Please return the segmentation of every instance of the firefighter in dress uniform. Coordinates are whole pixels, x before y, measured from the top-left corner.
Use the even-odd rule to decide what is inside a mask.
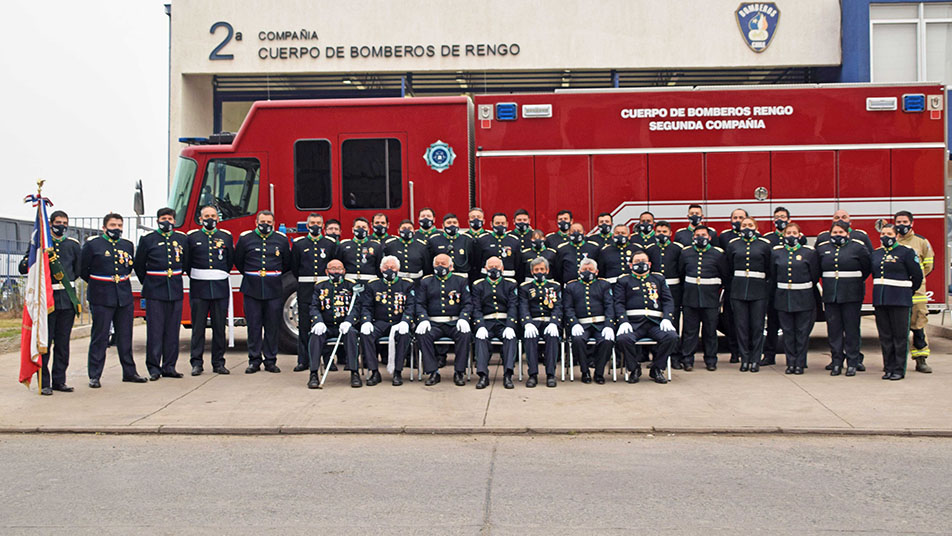
[[[415,332],[420,345],[425,373],[429,375],[424,385],[431,386],[440,382],[439,365],[437,358],[435,341],[444,337],[451,337],[454,342],[454,383],[458,386],[465,386],[465,374],[472,338],[471,327],[469,321],[472,314],[472,303],[467,277],[453,272],[454,266],[450,256],[444,253],[439,253],[433,258],[434,274],[425,276],[420,282],[416,294],[416,314],[417,326]]]
[[[52,239],[50,257],[50,271],[53,281],[54,308],[47,315],[49,346],[46,353],[42,355],[42,376],[41,395],[52,395],[53,391],[72,392],[74,389],[66,384],[66,373],[69,363],[71,333],[77,311],[64,285],[69,283],[75,289],[75,280],[81,272],[81,244],[74,238],[66,236],[68,225],[68,214],[58,209],[50,215],[49,220]],[[19,265],[18,270],[21,275],[28,275],[29,250]],[[53,259],[58,259],[62,272],[54,272],[52,265]],[[52,377],[50,373],[50,357],[52,353]]]
[[[291,269],[291,259],[289,243],[285,234],[274,230],[274,214],[269,211],[260,211],[257,216],[255,229],[245,231],[241,234],[235,247],[235,266],[242,275],[241,292],[243,296],[244,310],[247,327],[249,365],[245,371],[246,375],[259,372],[263,361],[265,370],[272,373],[281,372],[276,364],[278,347],[278,333],[282,315],[283,298],[282,275]]]
[[[219,216],[217,209],[212,206],[204,206],[199,213],[201,228],[190,231],[187,236],[189,288],[190,316],[192,323],[190,351],[191,376],[202,375],[206,319],[210,318],[212,332],[211,353],[212,372],[219,374],[230,374],[225,362],[226,334],[226,321],[232,301],[230,271],[234,263],[234,241],[230,232],[217,227]]]
[[[383,277],[369,281],[359,299],[360,344],[367,368],[372,372],[367,380],[367,385],[372,386],[381,382],[377,357],[377,345],[383,337],[390,337],[389,352],[392,356],[387,361],[388,369],[392,374],[392,386],[403,385],[402,370],[409,353],[410,341],[409,329],[413,319],[415,304],[415,284],[411,279],[400,277],[401,263],[397,257],[387,254],[381,261],[380,269]]]
[[[770,289],[768,293],[767,307],[766,334],[764,340],[763,357],[759,366],[770,366],[776,364],[776,353],[783,352],[778,314],[773,302],[774,291]],[[783,232],[790,219],[789,211],[785,207],[779,206],[774,209],[773,219],[774,230],[763,237],[765,238],[773,248],[783,243]]]
[[[398,277],[408,279],[416,284],[430,268],[431,264],[426,243],[419,239],[415,238],[413,226],[411,220],[403,220],[400,225],[397,236],[391,237],[383,246],[383,256],[393,256],[398,259],[400,267]]]
[[[846,211],[841,209],[834,212],[832,220],[832,225],[842,221],[847,227],[849,238],[860,241],[867,249],[869,253],[872,253],[873,247],[870,239],[867,233],[860,229],[854,229],[851,225],[851,215]],[[825,229],[817,235],[815,243],[818,245],[830,241],[831,231]]]
[[[590,368],[594,368],[594,381],[598,384],[605,384],[604,373],[606,365],[610,358],[615,340],[614,329],[616,318],[615,304],[612,297],[612,283],[606,279],[598,278],[598,263],[589,257],[581,261],[578,273],[578,278],[567,283],[563,292],[563,308],[565,325],[570,331],[572,349],[580,367],[582,383],[591,383],[593,378]],[[595,340],[594,363],[589,363],[587,352],[588,342],[591,338]]]
[[[871,267],[873,282],[873,303],[879,339],[882,348],[884,371],[883,380],[901,380],[905,377],[908,348],[909,327],[914,295],[914,291],[922,286],[924,279],[920,260],[914,250],[898,243],[898,234],[895,225],[887,224],[882,226],[880,239],[882,246],[872,252]]]
[[[132,353],[133,301],[130,279],[133,268],[134,247],[131,241],[122,238],[123,219],[120,214],[110,213],[103,218],[103,233],[87,239],[81,250],[81,276],[87,283],[87,297],[92,315],[92,324],[88,358],[89,387],[100,388],[110,327],[114,327],[116,344],[122,371],[122,382],[145,383],[147,379],[138,375]]]
[[[387,215],[381,212],[377,212],[373,217],[371,221],[373,231],[370,237],[382,245],[385,243],[394,236],[389,234],[389,219]]]
[[[743,372],[758,372],[764,345],[764,333],[768,295],[772,293],[771,282],[767,280],[772,251],[771,244],[757,233],[757,223],[754,218],[746,217],[740,223],[740,228],[736,236],[727,245],[728,268],[732,275],[730,287],[727,291],[733,314],[733,325],[740,365],[739,370]]]
[[[517,348],[515,327],[518,319],[518,285],[514,279],[504,276],[504,263],[499,257],[490,256],[485,263],[486,276],[473,284],[472,293],[474,326],[476,327],[475,340],[476,367],[479,378],[475,388],[483,389],[489,386],[489,375],[488,366],[491,353],[491,341],[494,337],[502,342],[502,358],[504,369],[503,384],[506,389],[513,389],[512,377]]]
[[[447,213],[443,219],[443,229],[429,237],[427,243],[430,257],[434,258],[442,253],[449,256],[452,262],[453,272],[456,276],[468,281],[474,259],[474,241],[470,234],[460,232],[458,219],[454,213]]]
[[[568,241],[560,244],[556,251],[556,261],[551,274],[557,281],[563,284],[576,278],[580,262],[586,258],[597,259],[600,249],[597,243],[586,240],[584,233],[584,228],[581,223],[573,223],[570,229]]]
[[[515,211],[513,218],[514,222],[514,230],[508,233],[520,242],[520,251],[532,247],[532,230],[530,217],[527,210],[523,209],[519,209]]]
[[[556,221],[557,227],[557,231],[545,235],[545,243],[546,247],[557,250],[559,246],[569,240],[569,231],[573,223],[573,216],[571,211],[567,210],[560,210],[557,214]]]
[[[354,294],[360,291],[356,281],[345,278],[345,270],[342,262],[335,259],[326,264],[326,278],[314,285],[309,313],[312,326],[309,339],[310,371],[308,388],[315,389],[320,385],[319,373],[321,358],[328,343],[329,339],[340,338],[339,348],[343,349],[346,363],[345,370],[351,371],[351,387],[358,388],[362,386],[357,359],[357,334],[352,328],[358,314]],[[376,375],[379,384],[379,371]]]
[[[560,284],[548,278],[549,268],[548,261],[543,257],[539,257],[530,262],[530,273],[533,280],[522,283],[519,288],[519,315],[523,330],[523,342],[527,359],[529,377],[525,384],[529,389],[538,385],[539,346],[541,338],[545,343],[544,355],[546,376],[546,387],[556,388],[555,369],[560,343],[560,331],[563,315],[563,307]]]
[[[683,293],[683,286],[679,271],[680,256],[685,247],[672,239],[673,231],[669,222],[661,219],[655,223],[654,231],[657,245],[660,252],[660,265],[651,265],[654,271],[663,275],[673,300],[672,322],[678,331],[681,324],[681,317]],[[670,355],[672,368],[681,370],[682,366],[682,361],[680,348],[681,342],[679,337]]]
[[[681,228],[676,231],[673,239],[687,248],[693,244],[696,227],[703,226],[707,228],[709,237],[710,244],[717,245],[717,233],[714,229],[703,224],[704,220],[703,208],[698,204],[689,205],[687,216],[689,223],[687,227]]]
[[[653,213],[646,211],[639,216],[639,221],[634,228],[634,233],[630,237],[630,241],[634,244],[644,248],[651,244],[657,243],[655,232],[655,222]]]
[[[720,318],[731,355],[730,360],[731,363],[736,363],[740,361],[737,341],[736,330],[734,324],[734,315],[730,295],[731,291],[730,286],[731,282],[729,279],[725,285],[725,296],[723,306],[723,310]],[[731,223],[731,227],[720,234],[717,241],[720,248],[727,252],[727,246],[731,241],[740,236],[741,224],[744,218],[748,217],[747,211],[741,208],[733,209],[730,217]]]
[[[175,223],[175,210],[165,207],[157,211],[157,223],[158,229],[141,237],[135,254],[134,270],[141,285],[141,295],[145,300],[147,330],[146,351],[146,365],[152,381],[158,381],[161,377],[182,378],[182,374],[176,371],[184,294],[183,289],[183,272],[188,263],[189,253],[186,234],[173,230]]]
[[[354,219],[353,230],[353,238],[342,241],[338,248],[338,258],[342,261],[348,279],[365,282],[378,277],[379,260],[383,254],[383,245],[370,237],[369,225],[366,218],[360,217]]]
[[[587,239],[600,247],[610,244],[614,236],[613,232],[612,217],[610,213],[604,212],[597,215],[596,226],[587,238]]]
[[[783,334],[783,340],[787,364],[785,374],[803,374],[807,364],[807,355],[810,333],[814,324],[816,312],[815,287],[820,277],[820,264],[815,250],[801,241],[802,233],[798,224],[789,221],[784,231],[783,244],[773,248],[767,277],[775,283],[774,296],[774,306],[778,312],[778,317]]]
[[[614,284],[618,278],[630,272],[631,260],[636,252],[644,250],[653,266],[661,266],[661,252],[654,238],[652,228],[650,241],[644,242],[635,242],[627,225],[615,225],[612,240],[602,247],[598,253],[597,260],[603,276],[609,283]]]
[[[429,238],[438,232],[438,231],[435,225],[435,213],[433,209],[428,207],[424,207],[418,213],[419,229],[415,232],[415,237],[426,244]]]
[[[699,334],[707,371],[715,371],[717,363],[717,323],[721,292],[725,280],[730,277],[726,256],[722,249],[711,245],[711,231],[705,226],[698,225],[694,230],[693,244],[683,250],[679,259],[679,274],[684,286],[683,295],[683,330],[681,342],[682,366],[685,371],[692,371],[694,363],[694,356],[699,344]]]
[[[543,231],[536,229],[531,232],[530,248],[523,248],[520,256],[521,258],[520,268],[517,272],[517,280],[520,284],[532,280],[531,272],[529,267],[534,259],[539,258],[544,258],[550,267],[554,264],[556,256],[556,250],[546,247],[545,236]]]
[[[486,273],[486,261],[491,257],[498,257],[502,262],[502,275],[511,279],[516,279],[516,271],[521,265],[522,244],[519,239],[506,232],[510,222],[502,212],[493,213],[492,232],[484,233],[476,240],[476,247],[478,262],[480,269],[477,279],[484,277]]]
[[[916,363],[915,370],[922,373],[931,373],[933,369],[926,363],[930,352],[924,328],[928,325],[928,295],[926,289],[925,278],[932,272],[934,265],[934,252],[930,243],[926,238],[913,232],[914,218],[912,213],[908,211],[901,211],[896,213],[894,221],[899,243],[913,250],[919,258],[923,275],[923,282],[916,288],[912,299],[913,303],[911,312],[910,325],[912,333],[912,348],[910,354]]]
[[[641,374],[640,355],[636,351],[638,339],[649,338],[656,342],[654,356],[649,375],[657,383],[663,384],[668,383],[663,371],[666,366],[667,360],[678,344],[678,337],[674,323],[674,301],[663,276],[657,272],[651,272],[652,267],[647,255],[643,252],[639,252],[632,258],[632,273],[620,278],[614,288],[614,307],[620,321],[616,346],[624,353],[629,374],[627,383],[637,383]]]
[[[310,307],[315,284],[326,278],[327,264],[338,256],[338,244],[333,240],[323,235],[323,219],[320,214],[310,213],[307,219],[308,234],[295,238],[291,247],[291,270],[297,281],[296,295],[297,299],[298,322],[297,363],[293,370],[298,372],[310,369],[309,344],[311,325]]]
[[[860,328],[861,307],[865,296],[865,281],[870,273],[870,253],[862,241],[850,238],[849,226],[847,222],[840,221],[833,224],[828,234],[829,241],[819,244],[816,248],[820,264],[822,289],[822,298],[832,359],[831,376],[841,375],[844,361],[846,361],[846,376],[855,376],[859,362],[861,341]]]

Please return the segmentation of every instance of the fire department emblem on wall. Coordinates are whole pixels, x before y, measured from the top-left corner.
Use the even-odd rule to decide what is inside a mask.
[[[428,166],[439,173],[441,173],[452,165],[456,155],[450,145],[440,140],[438,140],[430,145],[423,156]]]
[[[763,52],[770,44],[776,32],[779,21],[780,12],[775,3],[741,3],[735,13],[741,35],[749,47],[755,52]]]

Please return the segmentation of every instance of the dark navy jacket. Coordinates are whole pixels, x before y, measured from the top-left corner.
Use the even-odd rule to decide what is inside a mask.
[[[231,290],[230,278],[226,277],[222,279],[200,279],[195,277],[194,270],[214,270],[228,274],[234,264],[234,248],[233,237],[229,231],[217,228],[212,232],[208,232],[203,229],[196,229],[189,232],[187,236],[187,242],[189,251],[187,268],[189,276],[189,289],[190,299],[195,298],[209,300],[223,299],[228,297]]]
[[[674,307],[674,301],[663,276],[655,272],[643,275],[631,274],[621,277],[615,285],[613,293],[615,310],[617,315],[619,324],[626,321],[636,325],[644,321],[650,321],[658,325],[663,318],[673,321]]]
[[[471,317],[473,307],[467,278],[461,276],[455,273],[450,273],[445,280],[434,275],[427,275],[422,278],[416,291],[416,315],[418,322],[425,320],[433,322],[451,322],[455,324],[457,318],[469,321]],[[438,317],[453,317],[449,321]]]
[[[524,248],[521,253],[521,265],[519,270],[517,270],[517,282],[521,283],[531,277],[530,266],[531,261],[539,257],[543,257],[549,264],[549,269],[554,271],[554,266],[556,255],[556,250],[546,247],[540,251],[533,248]]]
[[[235,265],[242,275],[241,291],[244,295],[260,300],[279,299],[283,297],[282,274],[290,270],[291,262],[290,249],[287,236],[274,230],[264,238],[256,229],[242,232],[235,247]]]
[[[473,284],[472,291],[474,329],[485,326],[487,321],[501,321],[508,327],[516,329],[518,320],[518,285],[514,279],[502,277],[494,282],[486,278],[479,279]],[[498,319],[486,318],[486,316],[504,314],[506,318]]]
[[[514,236],[507,234],[500,237],[491,232],[484,234],[477,239],[475,247],[477,259],[473,267],[473,273],[485,275],[484,271],[485,261],[489,258],[495,256],[503,260],[503,277],[515,278],[517,270],[521,264],[521,242]]]
[[[338,258],[342,261],[347,276],[352,278],[356,275],[361,275],[360,279],[371,279],[380,275],[379,266],[383,251],[383,246],[375,240],[368,238],[361,241],[354,239],[343,240],[338,247]]]
[[[652,271],[663,275],[670,291],[675,301],[675,307],[679,308],[682,300],[683,290],[683,286],[679,270],[679,265],[680,257],[685,247],[678,242],[668,239],[663,246],[660,240],[658,242],[658,247],[661,253],[661,266],[652,265]]]
[[[922,284],[923,275],[918,257],[914,250],[905,246],[898,244],[887,251],[882,246],[873,251],[871,263],[873,282],[873,306],[895,306],[912,307],[913,292]]]
[[[814,310],[816,306],[815,293],[815,286],[820,276],[820,266],[815,250],[809,246],[801,246],[794,250],[790,250],[781,245],[773,248],[768,278],[775,282],[774,299],[774,306],[778,311],[789,312],[797,312]]]
[[[53,237],[51,258],[55,254],[63,270],[61,273],[53,272],[51,264],[50,270],[54,293],[54,306],[56,310],[74,309],[74,307],[62,283],[63,279],[69,281],[75,286],[74,282],[81,272],[81,245],[75,238],[69,237],[61,239]],[[27,275],[28,269],[29,249],[19,265],[18,270],[20,274]]]
[[[397,278],[394,282],[389,282],[381,277],[368,282],[358,300],[360,307],[360,323],[382,321],[392,324],[404,321],[412,325],[415,306],[415,283],[409,279]]]
[[[522,324],[530,323],[533,319],[549,317],[549,320],[541,320],[542,324],[549,322],[555,323],[558,327],[562,325],[563,313],[563,303],[561,293],[561,284],[548,278],[545,282],[541,283],[534,281],[526,281],[519,286],[519,316]]]
[[[314,286],[318,279],[326,277],[326,267],[329,262],[337,258],[338,252],[338,243],[322,235],[316,239],[308,234],[294,239],[291,248],[291,270],[297,280],[297,298],[300,303],[310,303]]]
[[[183,274],[188,262],[189,253],[186,234],[178,231],[172,231],[166,236],[156,230],[141,237],[135,254],[134,269],[141,286],[141,294],[143,298],[164,301],[177,301],[183,299]]]
[[[564,242],[556,251],[555,269],[550,270],[550,275],[554,275],[557,280],[564,283],[576,278],[578,273],[579,263],[585,258],[590,258],[597,261],[600,248],[596,243],[589,241],[584,241],[581,245],[576,245],[572,242]]]
[[[864,243],[858,240],[849,240],[843,246],[838,247],[829,242],[818,245],[816,249],[820,264],[822,285],[822,302],[827,303],[859,303],[864,300],[866,286],[865,282],[871,271],[871,256]]]
[[[604,327],[605,326],[615,326],[616,314],[612,293],[612,284],[605,279],[597,278],[591,282],[585,282],[579,279],[571,281],[565,285],[563,293],[563,306],[565,326],[570,327],[577,323],[586,326],[593,324]]]
[[[453,269],[457,276],[463,276],[463,274],[467,279],[474,265],[474,241],[471,235],[463,232],[457,232],[455,236],[450,237],[444,232],[439,232],[430,236],[427,242],[429,254],[431,259],[435,258],[439,254],[445,254],[449,255],[453,262]]]
[[[391,255],[399,259],[400,263],[400,276],[407,278],[414,282],[419,281],[423,275],[432,272],[432,264],[426,243],[416,238],[406,241],[398,237],[391,237],[383,246],[384,256]]]
[[[679,273],[682,280],[683,290],[682,305],[697,308],[717,308],[720,304],[720,291],[730,276],[728,269],[727,258],[722,249],[709,245],[704,251],[700,252],[692,245],[683,249],[679,259]]]
[[[312,301],[309,308],[312,324],[323,323],[330,327],[339,327],[340,323],[346,321],[354,324],[358,314],[358,308],[357,303],[348,313],[354,293],[355,281],[346,278],[336,285],[329,279],[313,285]]]
[[[726,251],[728,258],[728,270],[732,277],[730,288],[730,298],[737,300],[751,301],[766,300],[773,291],[773,284],[767,278],[772,251],[772,247],[766,239],[756,237],[749,241],[737,236],[731,240],[727,247]]]
[[[90,304],[114,307],[123,307],[132,304],[133,299],[132,295],[130,277],[133,271],[134,247],[131,241],[122,238],[114,242],[102,235],[96,235],[87,239],[81,250],[81,270],[80,275],[87,283],[87,299]]]

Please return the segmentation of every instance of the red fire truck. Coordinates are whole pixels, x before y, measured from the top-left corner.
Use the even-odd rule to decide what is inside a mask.
[[[189,140],[178,161],[170,201],[182,230],[196,229],[198,207],[212,203],[221,210],[221,226],[236,235],[253,227],[256,211],[270,209],[292,238],[306,231],[302,223],[312,211],[341,220],[345,238],[355,217],[386,213],[394,231],[398,222],[425,206],[434,207],[438,219],[446,211],[464,215],[471,206],[509,213],[524,207],[531,214],[533,226],[553,231],[557,210],[568,209],[590,229],[599,213],[612,213],[615,223],[633,223],[644,209],[678,226],[686,224],[687,204],[700,202],[711,226],[726,228],[731,210],[742,206],[761,222],[761,232],[770,232],[773,208],[784,205],[809,236],[828,228],[832,213],[841,207],[851,213],[853,226],[876,236],[876,223],[905,208],[916,214],[915,231],[929,238],[936,251],[935,270],[928,278],[931,307],[946,305],[947,275],[945,213],[948,153],[943,86],[934,84],[890,85],[837,85],[620,89],[476,96],[255,102],[237,134]],[[292,278],[288,274],[283,345],[292,349],[297,326]],[[242,317],[241,295],[235,292],[235,316]],[[233,272],[232,286],[237,289],[241,277]]]

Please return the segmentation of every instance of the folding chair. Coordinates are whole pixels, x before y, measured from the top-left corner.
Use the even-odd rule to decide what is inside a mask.
[[[569,355],[569,369],[570,381],[574,382],[574,351],[571,344],[571,338],[569,337],[566,341],[566,346],[568,347]],[[611,353],[612,375],[612,380],[613,382],[617,381],[617,366],[615,345],[613,343]],[[589,338],[586,343],[586,346],[594,345],[597,341],[593,338]],[[563,375],[563,382],[564,380],[564,373]]]

